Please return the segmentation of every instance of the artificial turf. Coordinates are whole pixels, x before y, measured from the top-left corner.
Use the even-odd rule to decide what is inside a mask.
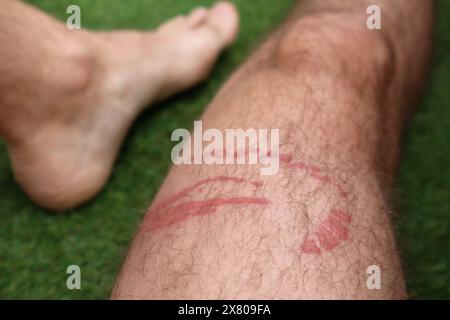
[[[169,168],[171,147],[170,134],[175,128],[190,128],[227,77],[263,38],[284,19],[294,0],[234,0],[241,14],[241,29],[237,42],[223,55],[208,81],[189,91],[156,106],[144,113],[132,128],[123,147],[111,178],[102,193],[87,205],[64,214],[52,214],[35,206],[15,184],[4,144],[0,143],[0,298],[37,299],[76,299],[107,298],[133,233]],[[396,205],[396,230],[405,265],[410,295],[414,298],[450,298],[450,235],[449,231],[450,211],[449,187],[450,177],[450,54],[450,0],[437,0],[436,47],[430,84],[419,110],[407,133],[404,148],[404,157],[399,173],[394,201]],[[209,5],[214,1],[146,0],[30,0],[30,2],[62,20],[66,19],[66,7],[77,3],[82,9],[82,27],[94,29],[136,28],[141,29],[153,28],[172,16],[187,12],[197,5]],[[66,286],[66,267],[73,264],[80,265],[82,274],[82,290],[68,290]]]

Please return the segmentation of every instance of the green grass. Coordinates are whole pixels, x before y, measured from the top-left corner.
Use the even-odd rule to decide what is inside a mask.
[[[196,88],[172,99],[143,114],[132,129],[124,145],[111,179],[104,190],[94,201],[65,215],[51,214],[33,205],[14,182],[5,147],[0,143],[0,298],[55,298],[73,299],[107,298],[133,233],[164,177],[170,162],[170,134],[175,128],[190,127],[227,77],[251,51],[286,15],[293,1],[253,0],[236,0],[242,19],[241,31],[237,42],[221,59],[209,80]],[[450,46],[450,25],[446,17],[450,17],[450,1],[442,0],[438,2],[437,45],[431,83],[420,109],[408,132],[404,150],[404,160],[400,171],[396,199],[400,199],[396,221],[398,237],[407,269],[408,287],[414,298],[450,298],[450,237],[448,225],[450,220],[449,194],[450,170],[449,140],[450,136],[450,57],[448,53]],[[145,29],[152,28],[174,15],[187,12],[197,4],[209,5],[211,1],[150,0],[34,0],[29,1],[62,20],[66,18],[65,10],[69,4],[78,4],[82,9],[82,26],[95,29],[132,28]],[[82,270],[82,290],[67,291],[65,269],[72,264],[78,264]]]

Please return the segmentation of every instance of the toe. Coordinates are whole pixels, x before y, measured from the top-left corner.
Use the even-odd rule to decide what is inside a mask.
[[[212,7],[209,13],[207,22],[208,26],[212,28],[225,47],[229,45],[235,40],[237,34],[238,28],[238,21],[239,19],[237,10],[234,5],[228,2],[222,1]]]
[[[168,21],[162,24],[158,29],[158,31],[163,32],[169,32],[173,30],[176,30],[183,26],[185,26],[186,17],[182,15],[179,15],[174,17]]]
[[[208,15],[208,11],[207,9],[203,7],[199,7],[199,8],[194,9],[189,15],[187,18],[187,21],[190,27],[195,27],[203,23],[206,19]]]

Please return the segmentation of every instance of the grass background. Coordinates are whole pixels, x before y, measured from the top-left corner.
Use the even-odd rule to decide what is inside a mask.
[[[264,37],[283,20],[294,0],[235,0],[242,17],[240,34],[236,44],[222,57],[209,80],[204,84],[159,105],[143,114],[132,129],[124,145],[111,179],[104,190],[94,201],[65,215],[54,215],[33,205],[15,183],[4,146],[0,141],[0,298],[51,299],[76,299],[107,298],[133,233],[169,168],[171,147],[170,134],[176,128],[192,126],[192,121],[197,118],[226,78]],[[437,0],[436,47],[432,77],[427,94],[407,134],[404,149],[404,160],[401,167],[395,197],[398,201],[396,224],[398,237],[406,267],[409,292],[413,298],[450,298],[450,201],[449,197],[450,167],[449,139],[450,135],[450,53],[450,0]],[[30,0],[29,2],[65,21],[67,5],[77,4],[82,8],[82,27],[97,29],[132,28],[144,29],[153,28],[174,15],[187,12],[198,4],[209,5],[214,1],[148,0]],[[67,290],[66,285],[66,267],[72,264],[80,265],[82,272],[82,290]]]

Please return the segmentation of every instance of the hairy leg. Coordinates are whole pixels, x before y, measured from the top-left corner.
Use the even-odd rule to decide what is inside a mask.
[[[68,30],[66,26],[40,11],[17,0],[0,2],[0,136],[5,139],[12,162],[15,178],[29,196],[40,205],[52,209],[61,210],[76,206],[90,199],[101,189],[109,175],[122,140],[135,117],[152,103],[189,87],[206,78],[220,52],[234,41],[238,25],[237,12],[231,4],[220,2],[210,9],[197,8],[188,15],[176,17],[153,31],[146,32],[128,31],[98,32]]]
[[[261,176],[258,165],[191,165],[175,166],[170,172],[133,241],[113,292],[112,298],[208,298],[239,299],[370,298],[405,298],[406,290],[390,219],[389,196],[398,159],[400,135],[425,76],[430,45],[432,17],[432,3],[428,1],[370,1],[382,7],[382,31],[372,31],[365,28],[367,1],[301,1],[291,16],[228,81],[205,112],[202,119],[204,128],[280,128],[280,170],[276,176]],[[381,290],[369,290],[366,284],[368,266],[377,265],[381,271]]]

